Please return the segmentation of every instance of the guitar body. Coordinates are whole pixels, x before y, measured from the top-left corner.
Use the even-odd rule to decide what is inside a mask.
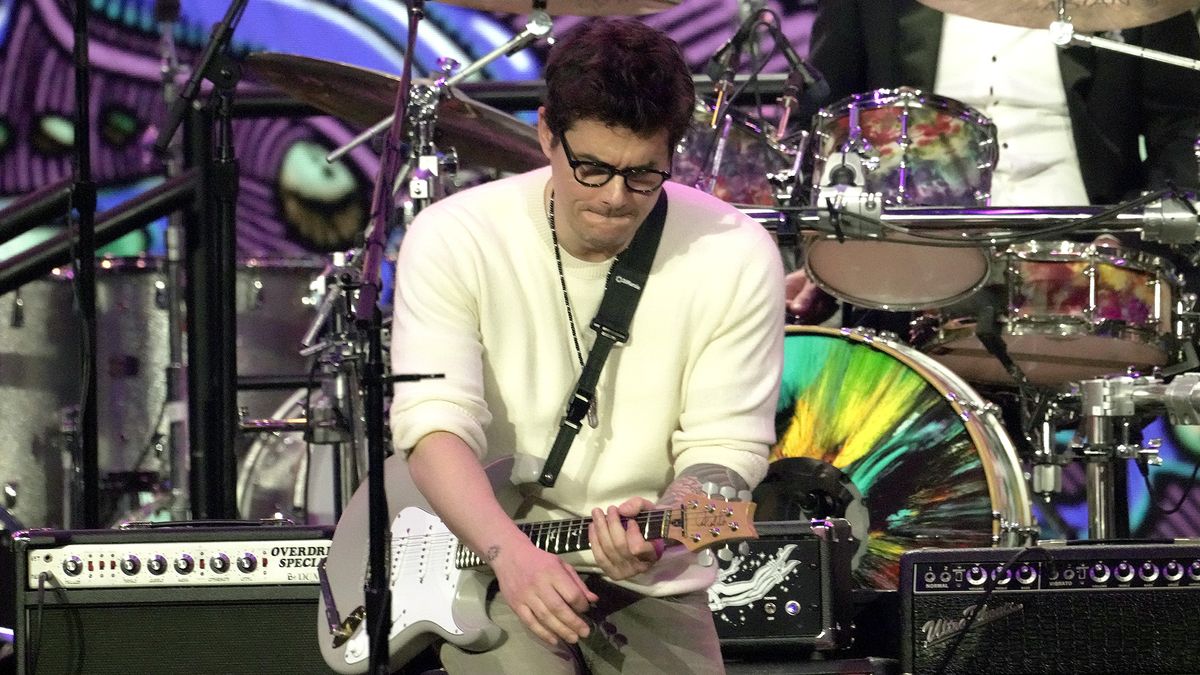
[[[458,569],[454,565],[458,541],[435,515],[412,481],[406,461],[396,454],[385,461],[388,515],[391,531],[391,612],[392,626],[388,641],[391,668],[400,668],[439,636],[465,650],[480,651],[495,645],[502,636],[502,630],[486,617],[486,593],[493,578],[488,572]],[[342,619],[365,604],[364,585],[369,561],[368,490],[365,481],[352,497],[336,527],[326,563],[328,590]],[[366,622],[357,626],[351,638],[336,647],[328,625],[325,595],[321,594],[317,619],[318,640],[324,661],[335,671],[349,674],[366,673],[369,662]],[[512,459],[507,457],[491,464],[485,469],[500,502],[511,514],[521,500],[508,480]]]
[[[465,550],[430,508],[413,483],[405,460],[395,455],[384,462],[390,538],[391,629],[387,641],[390,667],[399,668],[438,637],[469,651],[483,651],[499,643],[503,631],[486,617],[487,590],[493,578],[479,557]],[[369,539],[368,484],[358,487],[338,523],[324,568],[317,626],[320,650],[328,666],[339,673],[356,674],[369,670],[369,644],[364,615]],[[646,539],[671,539],[694,551],[757,537],[753,522],[754,504],[733,502],[720,495],[685,495],[678,507],[646,510],[629,519]],[[537,548],[560,555],[590,549],[587,517],[517,524]],[[484,468],[500,505],[511,515],[521,506],[521,497],[508,480],[513,460],[505,457]]]

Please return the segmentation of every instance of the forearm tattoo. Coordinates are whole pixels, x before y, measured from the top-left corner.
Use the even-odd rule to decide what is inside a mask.
[[[708,463],[694,465],[680,472],[672,483],[668,485],[659,501],[661,506],[677,506],[682,503],[684,498],[689,495],[704,492],[704,484],[709,483],[716,485],[718,490],[725,487],[730,487],[736,492],[741,492],[749,489],[748,483],[738,474],[729,468],[715,464]]]
[[[498,557],[500,551],[500,547],[496,545],[491,545],[486,551],[483,556],[482,556],[485,562],[490,564],[492,562]]]

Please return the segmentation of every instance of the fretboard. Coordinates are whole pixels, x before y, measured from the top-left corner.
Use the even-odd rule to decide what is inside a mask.
[[[557,554],[565,554],[590,549],[588,530],[592,518],[574,518],[562,520],[525,523],[517,525],[539,549]],[[667,538],[670,526],[672,511],[667,510],[641,512],[631,520],[638,524],[642,536],[648,540]],[[455,557],[455,566],[460,569],[478,567],[485,564],[483,558],[459,543]]]

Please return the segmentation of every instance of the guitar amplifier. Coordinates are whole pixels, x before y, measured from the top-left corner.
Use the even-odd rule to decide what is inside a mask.
[[[1197,673],[1200,665],[1200,544],[1178,543],[1057,545],[1014,549],[1009,548],[920,550],[906,553],[901,559],[902,671],[920,673]]]
[[[12,627],[17,674],[74,673],[127,675],[131,673],[330,673],[320,655],[314,624],[319,590],[317,564],[328,554],[331,528],[266,526],[202,526],[120,530],[68,531],[38,530],[15,533],[3,539],[0,548],[0,625]]]
[[[851,561],[857,544],[845,519],[755,523],[760,538],[742,544],[740,553],[720,562],[718,579],[709,590],[709,602],[723,650],[728,653],[744,653],[761,648],[794,648],[798,650],[827,652],[846,646],[849,642],[852,607],[850,596]]]

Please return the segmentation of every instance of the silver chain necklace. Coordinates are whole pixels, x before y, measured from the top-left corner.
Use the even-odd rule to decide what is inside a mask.
[[[585,364],[579,340],[574,314],[567,289],[560,247],[555,224],[555,202],[553,191],[549,197],[548,212],[548,221],[553,243],[556,264],[573,345],[582,373]],[[596,410],[596,400],[598,396],[594,394],[587,413],[588,424],[595,429],[598,425],[598,416]]]

